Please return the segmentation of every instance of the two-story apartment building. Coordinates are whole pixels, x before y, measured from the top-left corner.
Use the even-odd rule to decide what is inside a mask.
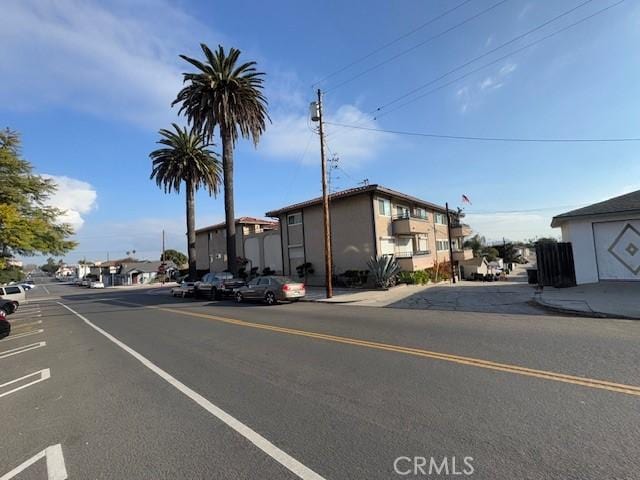
[[[366,270],[368,258],[388,254],[395,255],[403,271],[413,271],[431,267],[437,262],[447,262],[450,258],[446,208],[379,185],[374,184],[333,193],[330,197],[331,236],[334,274],[341,274],[348,270]],[[296,267],[305,263],[312,263],[314,274],[308,277],[309,284],[321,285],[324,281],[322,197],[267,212],[267,216],[277,218],[280,223],[283,267],[284,274],[296,277]],[[471,233],[471,228],[457,222],[452,227],[453,262],[473,257],[471,250],[462,250],[463,238]]]
[[[280,241],[278,233],[278,222],[271,220],[248,217],[241,217],[236,219],[236,253],[238,257],[246,258],[251,262],[251,266],[257,266],[261,272],[264,267],[269,267],[277,272],[281,272]],[[199,272],[221,272],[227,270],[226,225],[225,221],[214,225],[196,230],[196,267]]]

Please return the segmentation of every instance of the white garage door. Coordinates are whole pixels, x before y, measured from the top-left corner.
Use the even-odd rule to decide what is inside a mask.
[[[631,220],[627,221],[593,223],[598,272],[600,280],[633,280],[640,281],[640,220]]]

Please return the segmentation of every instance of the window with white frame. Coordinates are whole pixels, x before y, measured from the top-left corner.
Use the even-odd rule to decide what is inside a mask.
[[[395,239],[392,237],[380,237],[380,255],[391,255],[395,254]]]
[[[398,237],[396,240],[396,253],[400,256],[410,256],[413,252],[413,243],[411,237]]]
[[[391,204],[390,200],[386,199],[378,198],[378,205],[379,215],[387,216],[391,216]]]
[[[449,250],[449,245],[447,240],[436,240],[436,242],[437,250],[440,251]]]
[[[436,224],[440,224],[445,225],[447,224],[446,217],[446,215],[442,213],[435,213],[435,218],[434,220]]]
[[[428,239],[428,235],[424,234],[425,235],[417,235],[416,238],[416,251],[421,252],[426,252],[429,250]]]
[[[404,206],[398,205],[396,205],[396,214],[397,218],[409,218],[409,208]]]
[[[427,220],[428,219],[428,215],[426,209],[420,207],[416,207],[415,209],[414,207],[414,213],[413,213],[415,217]]]
[[[289,214],[287,218],[287,224],[290,225],[297,225],[302,224],[302,213],[298,212],[298,213]]]

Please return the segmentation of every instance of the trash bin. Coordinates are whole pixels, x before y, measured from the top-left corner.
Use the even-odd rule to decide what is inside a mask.
[[[528,284],[538,284],[538,280],[537,269],[527,269],[526,272],[527,272]]]

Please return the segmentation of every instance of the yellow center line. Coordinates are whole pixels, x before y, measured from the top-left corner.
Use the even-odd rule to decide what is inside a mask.
[[[257,323],[231,318],[179,309],[146,305],[119,300],[115,302],[172,313],[212,320],[233,325],[270,331],[345,344],[433,359],[482,368],[577,385],[631,395],[640,396],[640,387],[626,384],[617,383],[585,377],[581,377],[549,371],[535,369],[509,364],[500,363],[476,358],[449,354],[421,349],[340,336]]]

